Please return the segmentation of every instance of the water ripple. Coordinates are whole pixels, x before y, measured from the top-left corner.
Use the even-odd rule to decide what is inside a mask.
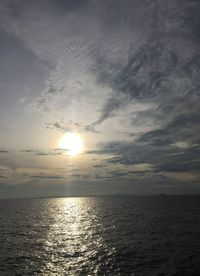
[[[0,259],[0,275],[74,275],[109,275],[114,276],[123,275],[146,276],[163,275],[182,276],[199,275],[200,267],[200,210],[199,197],[184,197],[168,196],[163,199],[156,197],[114,197],[76,198],[39,199],[25,200],[0,200],[0,228],[1,232],[0,239],[1,248]]]

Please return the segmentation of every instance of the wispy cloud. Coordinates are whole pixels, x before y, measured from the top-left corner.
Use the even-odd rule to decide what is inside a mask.
[[[183,183],[185,178],[195,184],[199,178],[200,124],[200,99],[199,94],[200,82],[199,29],[200,23],[199,16],[200,6],[197,1],[178,0],[170,1],[129,0],[125,1],[117,0],[75,0],[57,1],[53,0],[33,1],[2,0],[0,6],[0,39],[4,42],[1,46],[0,52],[5,59],[2,63],[2,93],[0,126],[1,134],[1,161],[4,167],[0,167],[1,183],[8,177],[12,183],[31,181],[33,183],[46,182],[50,179],[64,182],[63,171],[45,170],[22,169],[24,160],[35,163],[54,159],[54,167],[58,157],[67,156],[67,152],[60,149],[52,149],[53,140],[58,139],[59,132],[80,132],[86,140],[86,147],[77,171],[70,171],[74,183],[80,181],[125,181],[129,190],[133,179],[137,183],[159,182],[166,183]],[[13,158],[13,150],[3,145],[12,145],[16,152]],[[19,143],[19,148],[25,150],[19,151],[14,143]],[[37,147],[40,143],[47,148]],[[16,154],[21,155],[18,161]],[[8,73],[3,72],[8,67]],[[87,167],[82,166],[85,161]]]
[[[19,150],[23,153],[32,154],[38,156],[55,156],[60,155],[67,154],[67,152],[68,150],[56,148],[55,149],[41,150],[31,149]]]

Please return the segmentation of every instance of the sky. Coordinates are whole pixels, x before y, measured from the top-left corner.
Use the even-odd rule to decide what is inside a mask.
[[[74,196],[114,194],[157,194],[161,193],[178,194],[196,194],[200,192],[200,62],[200,2],[196,0],[177,0],[171,1],[157,0],[26,0],[1,0],[0,7],[0,197]],[[59,149],[59,141],[66,133],[77,133],[84,143],[84,150],[76,156],[70,156],[68,149]]]

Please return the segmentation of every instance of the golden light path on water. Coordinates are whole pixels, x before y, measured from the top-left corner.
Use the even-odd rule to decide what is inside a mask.
[[[0,200],[1,220],[1,230],[0,241],[2,252],[0,256],[0,275],[24,275],[47,276],[51,275],[60,276],[124,276],[133,275],[137,276],[164,275],[199,275],[200,268],[199,255],[199,224],[198,216],[200,209],[198,196],[168,196],[164,199],[157,196],[113,196],[61,198],[38,198],[14,200],[16,199]],[[194,215],[194,221],[190,220]]]
[[[51,273],[54,271],[59,275],[65,275],[67,270],[68,275],[88,275],[88,270],[93,271],[93,275],[97,275],[100,267],[96,264],[94,265],[98,257],[99,252],[107,251],[106,245],[100,230],[102,228],[101,224],[101,220],[98,213],[98,209],[96,205],[96,200],[84,198],[60,198],[56,199],[53,199],[48,202],[50,206],[46,206],[49,210],[49,214],[48,218],[51,222],[45,240],[45,250],[47,254],[47,261],[44,265],[44,271]]]

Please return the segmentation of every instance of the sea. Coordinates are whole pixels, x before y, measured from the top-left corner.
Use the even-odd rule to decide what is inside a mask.
[[[22,199],[6,199],[0,200],[0,276],[21,275],[65,275],[82,276],[86,275],[115,276],[121,275],[148,276],[162,276],[166,275],[181,276],[186,276],[200,275],[200,196],[171,195],[143,196],[113,195],[115,196],[83,197],[48,198]]]

